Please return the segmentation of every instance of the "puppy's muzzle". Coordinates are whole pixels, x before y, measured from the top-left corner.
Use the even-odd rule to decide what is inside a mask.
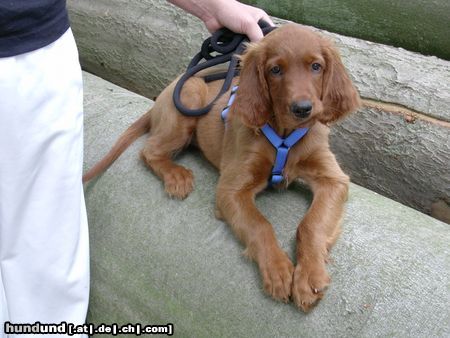
[[[304,119],[310,116],[312,111],[312,105],[311,101],[307,100],[303,100],[301,101],[296,101],[291,104],[291,112],[298,118]]]

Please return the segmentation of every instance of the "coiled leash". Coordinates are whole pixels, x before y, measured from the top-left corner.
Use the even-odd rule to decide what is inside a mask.
[[[173,101],[176,107],[183,115],[192,116],[200,116],[208,113],[211,109],[215,101],[223,95],[230,87],[233,77],[238,76],[238,58],[234,55],[241,55],[245,50],[245,45],[249,40],[246,35],[234,33],[225,27],[217,31],[203,42],[200,53],[196,54],[189,64],[186,71],[181,77],[175,87],[173,94]],[[186,81],[200,71],[229,61],[228,69],[226,73],[215,74],[204,77],[206,83],[221,79],[225,79],[221,89],[215,98],[207,105],[198,109],[188,109],[182,103],[180,98],[182,89]],[[276,28],[261,19],[258,23],[264,35],[267,34]],[[216,56],[211,54],[216,52]],[[203,58],[204,62],[200,63]]]

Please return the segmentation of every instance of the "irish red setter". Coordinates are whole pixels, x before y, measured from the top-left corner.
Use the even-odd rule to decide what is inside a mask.
[[[174,106],[171,96],[176,82],[168,86],[157,99],[152,109],[137,121],[123,134],[109,153],[83,177],[85,182],[103,171],[138,137],[151,129],[151,134],[140,155],[147,165],[164,183],[166,192],[172,197],[183,199],[193,190],[194,182],[192,171],[173,162],[172,156],[190,143],[197,145],[208,159],[220,172],[216,198],[216,216],[226,221],[244,246],[246,255],[256,262],[261,274],[264,290],[275,299],[287,302],[291,296],[297,307],[307,311],[322,297],[330,280],[326,267],[328,252],[340,233],[340,222],[348,192],[349,178],[340,168],[329,147],[328,138],[330,124],[358,108],[360,104],[359,96],[347,74],[337,51],[329,41],[313,31],[296,24],[288,24],[271,32],[261,42],[250,44],[241,61],[242,67],[240,77],[235,79],[239,87],[225,125],[219,114],[228,101],[228,94],[219,99],[210,113],[200,117],[188,117],[179,113]],[[310,131],[290,151],[283,173],[284,180],[277,188],[285,187],[298,177],[308,184],[314,195],[311,206],[300,222],[297,231],[296,266],[279,246],[272,226],[255,205],[255,195],[266,189],[275,158],[275,150],[259,129],[267,123],[283,138],[297,128],[308,127]],[[185,84],[181,98],[186,108],[195,109],[205,105],[213,99],[221,85],[221,80],[207,83],[200,77],[193,77]]]

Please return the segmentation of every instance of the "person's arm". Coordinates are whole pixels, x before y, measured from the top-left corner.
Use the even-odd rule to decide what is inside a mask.
[[[243,4],[234,0],[169,0],[169,2],[177,6],[194,15],[203,21],[206,27],[211,33],[223,27],[225,27],[237,33],[242,33],[247,35],[251,41],[257,41],[261,39],[263,35],[257,23],[261,18],[273,26],[273,23],[267,14],[262,10],[258,8]]]

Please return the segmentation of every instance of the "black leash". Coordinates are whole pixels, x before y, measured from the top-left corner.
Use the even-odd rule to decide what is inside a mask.
[[[173,100],[176,107],[182,114],[189,116],[200,116],[208,113],[211,109],[215,101],[227,91],[230,87],[232,80],[239,72],[237,67],[238,63],[238,59],[233,55],[241,55],[245,50],[245,43],[249,41],[246,35],[235,33],[226,28],[222,28],[216,32],[210,37],[203,42],[200,52],[194,56],[187,68],[186,72],[179,80],[175,87],[173,94]],[[187,109],[181,102],[181,91],[186,81],[191,77],[200,71],[229,61],[228,72],[209,75],[204,78],[206,82],[210,82],[220,79],[225,79],[221,89],[216,97],[206,106],[198,109]],[[267,34],[276,28],[261,19],[258,23],[264,35]],[[212,53],[217,53],[213,57]],[[200,63],[203,58],[204,62]]]

